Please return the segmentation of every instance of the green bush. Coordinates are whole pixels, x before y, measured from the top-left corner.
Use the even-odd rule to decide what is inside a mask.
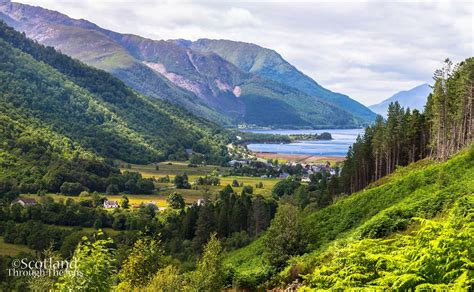
[[[82,192],[84,191],[88,191],[90,190],[79,183],[64,182],[61,186],[60,189],[61,194],[77,196],[78,195]]]

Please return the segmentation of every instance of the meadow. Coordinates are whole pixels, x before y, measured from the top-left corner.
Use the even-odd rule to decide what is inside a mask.
[[[26,253],[33,253],[35,252],[26,246],[27,245],[15,244],[5,243],[3,237],[4,236],[0,236],[0,255],[10,256],[14,256],[23,252]]]
[[[175,189],[173,183],[156,183],[159,190],[160,198],[165,200],[170,193],[177,192],[181,193],[184,197],[187,203],[191,203],[202,197],[207,191],[211,196],[227,185],[232,185],[233,179],[246,186],[252,186],[254,189],[254,194],[260,194],[264,196],[270,196],[274,185],[280,180],[276,178],[266,178],[243,176],[220,176],[220,186],[197,186],[198,190],[192,189]],[[190,184],[197,178],[209,175],[214,171],[220,173],[229,169],[229,167],[214,166],[210,165],[194,167],[189,167],[187,162],[172,162],[163,162],[156,164],[145,165],[131,164],[129,168],[121,168],[122,171],[136,171],[141,173],[144,178],[153,178],[157,179],[168,176],[172,179],[177,175],[187,174]],[[242,192],[243,187],[232,187],[238,193]],[[256,188],[256,183],[263,182],[263,188]],[[136,195],[130,195],[129,200]],[[150,196],[143,196],[147,198]]]

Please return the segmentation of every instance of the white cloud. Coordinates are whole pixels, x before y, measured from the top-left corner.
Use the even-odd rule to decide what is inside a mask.
[[[299,69],[329,89],[347,94],[367,105],[380,101],[400,90],[405,90],[425,82],[430,82],[434,71],[446,57],[459,61],[474,54],[474,38],[473,3],[469,1],[338,1],[233,1],[162,1],[140,0],[136,1],[88,0],[79,1],[23,0],[21,2],[56,10],[75,18],[85,18],[105,28],[121,32],[132,33],[156,39],[171,39],[182,38],[194,40],[200,38],[228,39],[251,42],[274,49]]]

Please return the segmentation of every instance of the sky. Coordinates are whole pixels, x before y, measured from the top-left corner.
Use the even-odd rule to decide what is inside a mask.
[[[154,39],[184,39],[195,40],[200,38],[227,39],[254,43],[276,51],[297,68],[330,90],[346,94],[366,105],[377,103],[402,90],[407,90],[423,83],[432,83],[433,72],[442,65],[444,59],[449,58],[457,62],[474,55],[474,2],[470,1],[321,1],[212,1],[94,0],[17,0],[20,2],[59,11],[71,17],[86,19],[104,28],[123,33],[131,33]]]

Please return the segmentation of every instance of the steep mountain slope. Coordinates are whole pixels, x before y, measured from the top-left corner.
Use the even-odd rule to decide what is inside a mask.
[[[417,109],[420,111],[424,111],[424,106],[426,103],[428,95],[433,91],[430,85],[426,83],[415,87],[409,90],[399,92],[395,94],[389,98],[385,100],[380,103],[369,106],[371,110],[385,117],[387,114],[388,107],[390,103],[398,101],[398,102],[403,108]]]
[[[1,81],[0,89],[1,95],[0,104],[3,114],[11,120],[24,124],[31,120],[59,135],[67,137],[82,148],[103,157],[119,159],[132,162],[146,162],[162,160],[168,158],[182,158],[186,156],[185,149],[201,143],[214,140],[216,151],[220,151],[218,137],[213,134],[220,132],[219,127],[203,119],[197,118],[160,100],[147,98],[136,93],[127,87],[119,80],[104,71],[92,68],[57,52],[53,49],[40,45],[1,23],[0,28],[0,65]]]
[[[161,98],[180,105],[199,115],[226,125],[242,123],[256,124],[262,126],[287,127],[344,127],[361,125],[370,120],[354,116],[343,107],[336,106],[326,99],[315,97],[295,88],[265,78],[260,75],[243,71],[217,54],[210,52],[201,52],[184,47],[173,41],[155,41],[132,35],[125,35],[103,29],[85,20],[75,20],[57,12],[7,1],[0,5],[0,17],[20,31],[44,44],[53,46],[67,54],[80,59],[88,64],[105,70],[113,74],[135,89],[149,96]]]
[[[224,124],[229,123],[227,119],[210,108],[195,95],[176,86],[162,75],[156,73],[140,61],[133,58],[126,50],[102,33],[104,31],[94,24],[84,20],[75,20],[57,12],[37,7],[7,1],[0,4],[0,17],[9,25],[20,31],[26,32],[27,36],[38,41],[43,44],[52,46],[66,54],[82,61],[90,65],[107,71],[118,77],[128,85],[146,95],[152,97],[161,98],[180,105],[192,112],[199,115],[208,117]]]
[[[304,209],[304,224],[310,244],[305,255],[295,257],[289,261],[289,266],[280,273],[276,275],[265,258],[265,235],[246,247],[228,254],[225,261],[226,265],[234,271],[234,283],[240,283],[244,287],[255,286],[271,279],[270,285],[287,285],[296,278],[303,278],[307,285],[314,288],[371,287],[379,286],[405,289],[412,288],[422,283],[439,284],[444,283],[454,285],[455,281],[462,281],[463,275],[474,260],[472,246],[468,249],[455,244],[469,244],[472,240],[472,217],[464,217],[473,214],[474,174],[474,145],[443,163],[437,163],[427,160],[423,160],[398,170],[393,174],[374,183],[366,189],[343,199],[323,209],[316,211]],[[409,255],[398,254],[399,259],[390,258],[400,248],[416,252],[413,248],[424,248],[425,254],[434,251],[434,245],[441,229],[448,228],[460,229],[459,233],[450,231],[445,239],[445,256],[453,252],[459,260],[453,262],[447,268],[447,262],[439,263],[439,275],[433,275],[432,265],[437,257],[411,258],[425,268],[409,267]],[[409,243],[404,235],[414,235],[420,227],[419,222],[439,218],[442,222],[451,209],[457,217],[449,226],[423,229],[425,238],[409,238],[408,240],[429,240],[424,242]],[[383,249],[386,244],[391,244],[392,248]],[[460,238],[454,238],[455,234],[459,234]]]
[[[315,81],[300,71],[281,57],[278,53],[272,50],[264,48],[254,44],[225,40],[200,39],[194,42],[180,40],[176,41],[179,45],[201,52],[213,52],[232,63],[245,72],[252,73],[297,89],[311,96],[317,97],[327,102],[335,105],[347,111],[364,120],[372,120],[376,117],[368,108],[345,95],[333,92],[324,88]]]

